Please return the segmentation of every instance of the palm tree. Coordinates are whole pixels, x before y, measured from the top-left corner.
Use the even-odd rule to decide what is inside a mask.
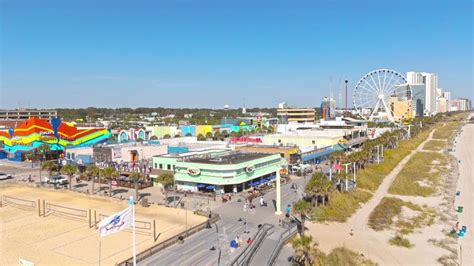
[[[207,139],[209,139],[213,137],[212,134],[212,132],[206,132],[206,134],[205,135]]]
[[[45,161],[41,166],[40,170],[46,170],[48,173],[48,177],[50,177],[52,175],[53,171],[57,170],[57,166],[55,162],[53,161]]]
[[[202,141],[206,139],[204,135],[200,133],[197,135],[197,140],[200,141]]]
[[[100,169],[95,165],[89,165],[86,170],[86,175],[91,178],[92,182],[92,189],[91,193],[94,194],[94,191],[95,179],[99,174]]]
[[[316,172],[308,182],[307,186],[306,187],[306,193],[312,197],[313,205],[315,205],[315,199],[317,204],[317,198],[321,197],[323,206],[326,204],[326,196],[329,200],[329,195],[332,191],[333,187],[333,183],[329,180],[327,178],[322,172]]]
[[[304,222],[311,212],[312,208],[311,203],[307,202],[307,201],[303,199],[301,200],[300,200],[293,205],[293,211],[301,216],[301,223],[302,221],[301,228],[301,235],[304,235]]]
[[[313,265],[315,260],[315,250],[313,247],[312,241],[312,237],[309,235],[302,235],[290,241],[295,252],[296,263],[300,265],[304,265],[304,266],[308,265]]]
[[[133,171],[129,177],[130,179],[134,184],[135,192],[135,201],[138,202],[138,195],[139,197],[138,188],[138,183],[143,180],[144,176],[142,173],[135,171],[134,172]]]
[[[60,169],[61,173],[67,175],[69,180],[69,188],[71,191],[72,181],[72,177],[77,173],[78,169],[76,165],[70,164],[68,164],[64,166]]]
[[[45,158],[46,157],[46,153],[50,151],[51,149],[51,147],[47,144],[41,144],[37,149],[37,150],[42,156],[42,158]]]
[[[109,187],[109,191],[108,193],[110,197],[111,195],[111,189],[112,177],[115,173],[113,172],[116,172],[114,168],[110,167],[107,167],[101,170],[101,176],[103,176],[108,182]]]

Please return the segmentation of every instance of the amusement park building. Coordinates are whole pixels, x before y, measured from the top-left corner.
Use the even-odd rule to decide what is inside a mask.
[[[58,119],[55,123],[51,123],[44,119],[32,117],[18,125],[16,128],[3,131],[0,131],[0,155],[0,159],[5,159],[21,161],[25,159],[25,153],[34,152],[39,147],[44,144],[48,145],[52,151],[61,151],[65,149],[90,146],[94,144],[108,141],[111,135],[108,129],[104,128],[77,128],[62,122]]]

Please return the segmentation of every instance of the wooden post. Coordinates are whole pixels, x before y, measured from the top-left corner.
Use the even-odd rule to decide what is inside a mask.
[[[94,226],[96,230],[97,228],[97,223],[96,210],[94,210]]]
[[[156,242],[156,226],[155,219],[153,219],[153,232],[154,242]]]
[[[47,217],[45,215],[46,211],[45,204],[45,200],[43,200],[43,217]]]
[[[37,200],[38,210],[38,214],[40,218],[41,216],[41,208],[40,199]]]
[[[89,222],[89,228],[92,228],[91,222],[92,223],[91,213],[91,209],[88,210]]]

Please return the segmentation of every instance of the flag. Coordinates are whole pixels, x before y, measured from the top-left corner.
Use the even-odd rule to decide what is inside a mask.
[[[101,237],[120,231],[133,225],[133,213],[132,206],[131,206],[120,212],[106,218],[102,220],[99,224],[99,233]]]

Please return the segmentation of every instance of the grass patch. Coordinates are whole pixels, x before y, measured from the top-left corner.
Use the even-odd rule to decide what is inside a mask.
[[[389,240],[389,243],[393,245],[398,246],[409,248],[413,247],[413,243],[412,245],[409,240],[401,235],[397,235]]]
[[[423,149],[426,150],[435,151],[439,151],[446,147],[447,143],[446,141],[436,140],[430,140],[424,145]]]
[[[403,205],[415,211],[420,212],[420,214],[408,220],[403,220],[399,219],[396,223],[396,226],[402,234],[409,234],[416,228],[422,227],[426,225],[433,225],[435,212],[427,207],[423,208],[413,203],[404,201],[400,199],[391,197],[384,197],[380,203],[376,207],[369,216],[368,226],[377,231],[388,229],[392,227],[394,218],[400,216]]]
[[[389,189],[389,193],[401,195],[429,196],[436,192],[436,190],[441,174],[447,170],[444,167],[448,161],[446,157],[440,153],[430,152],[419,152],[414,155],[397,176]],[[439,164],[434,164],[435,160],[439,162]]]
[[[377,231],[379,231],[390,228],[393,222],[394,217],[398,216],[401,212],[402,208],[404,202],[400,199],[388,197],[384,197],[382,200],[371,213],[369,217],[369,221],[368,223],[371,228]]]
[[[456,121],[452,122],[447,122],[445,126],[440,127],[434,131],[433,138],[436,139],[446,139],[448,140],[452,138],[461,125],[461,122]]]
[[[324,265],[336,266],[343,265],[362,265],[366,266],[373,265],[377,265],[377,264],[370,260],[364,257],[363,257],[355,252],[344,247],[340,247],[332,250],[327,256],[324,261]]]
[[[401,140],[398,149],[386,150],[384,152],[384,162],[380,164],[376,164],[370,165],[364,169],[359,170],[357,174],[357,186],[360,188],[367,189],[371,191],[375,191],[383,181],[384,177],[390,173],[403,158],[407,156],[410,152],[418,147],[429,135],[430,131],[428,130],[422,132],[415,137],[409,140]]]
[[[345,222],[359,208],[361,203],[365,203],[372,197],[372,193],[359,189],[357,189],[351,192],[339,192],[337,191],[333,192],[329,203],[325,206],[316,207],[312,213],[312,219],[319,221],[330,221]]]

